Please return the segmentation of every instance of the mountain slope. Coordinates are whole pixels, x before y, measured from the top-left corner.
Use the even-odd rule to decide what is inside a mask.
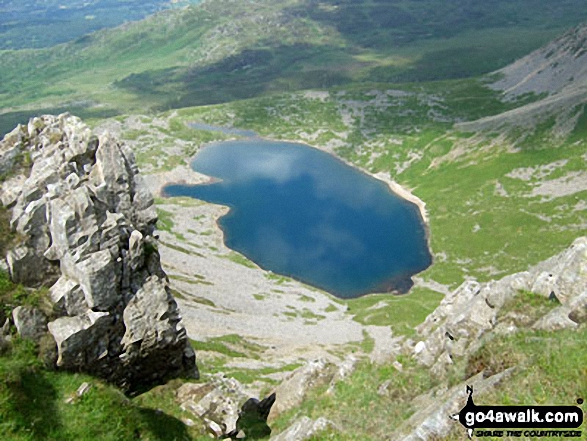
[[[488,86],[502,94],[505,100],[515,100],[525,96],[534,96],[534,102],[496,115],[457,125],[459,129],[466,131],[484,130],[488,131],[508,131],[515,127],[525,127],[533,131],[537,125],[544,124],[552,126],[552,132],[559,138],[563,138],[573,130],[584,115],[584,107],[587,102],[587,24],[583,23],[567,32],[550,43],[495,73],[498,80]]]
[[[246,3],[214,0],[184,9],[165,11],[138,22],[95,33],[66,44],[47,49],[0,52],[0,108],[4,119],[19,120],[27,116],[17,113],[43,108],[47,111],[64,105],[87,111],[91,109],[102,114],[149,108],[172,108],[229,101],[279,92],[362,82],[418,81],[463,77],[485,73],[499,68],[545,43],[563,29],[587,17],[582,1],[570,0],[553,8],[550,2],[523,0],[514,5],[504,0],[482,3],[467,1],[456,6],[450,2],[408,1],[317,2],[312,0],[260,1]]]
[[[583,23],[545,46],[524,57],[512,64],[498,71],[496,74],[503,77],[491,85],[492,88],[503,91],[507,98],[516,97],[527,93],[544,94],[551,95],[580,87],[583,88],[587,87],[587,24]]]

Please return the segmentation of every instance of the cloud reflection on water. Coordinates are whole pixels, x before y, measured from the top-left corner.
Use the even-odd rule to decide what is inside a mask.
[[[255,140],[224,142],[206,147],[197,155],[192,166],[198,171],[222,180],[210,185],[168,187],[173,195],[187,195],[234,207],[230,215],[219,220],[229,246],[245,254],[262,266],[275,272],[289,275],[323,288],[343,297],[350,297],[363,294],[395,277],[420,271],[430,264],[430,258],[420,217],[414,206],[391,194],[386,184],[371,178],[323,152],[297,144]]]

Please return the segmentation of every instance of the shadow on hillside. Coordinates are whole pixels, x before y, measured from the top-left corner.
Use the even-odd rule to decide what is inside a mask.
[[[188,433],[186,425],[183,422],[176,418],[156,410],[147,408],[140,408],[139,412],[144,422],[148,427],[150,432],[159,440],[165,440],[170,439],[179,441],[191,439]]]
[[[341,48],[306,44],[282,45],[275,46],[268,42],[268,47],[257,49],[248,49],[208,66],[191,68],[171,68],[151,70],[129,76],[115,83],[116,87],[123,88],[139,95],[154,97],[163,102],[160,109],[178,108],[190,106],[215,104],[256,97],[271,92],[285,92],[315,88],[326,88],[351,82],[350,76],[346,71],[352,68],[353,62],[352,57]]]
[[[15,426],[4,430],[15,429],[19,432],[29,432],[33,440],[46,440],[61,427],[62,423],[58,416],[56,401],[58,399],[56,389],[43,375],[27,369],[20,373],[19,378],[12,379],[5,379],[0,387],[5,388],[9,398],[3,407],[7,412],[6,421],[11,421],[11,426]]]

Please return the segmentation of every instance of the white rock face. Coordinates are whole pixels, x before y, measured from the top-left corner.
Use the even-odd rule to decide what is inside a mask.
[[[6,260],[12,279],[29,286],[46,286],[50,288],[50,297],[63,315],[47,325],[57,344],[59,368],[90,372],[116,383],[130,393],[177,375],[197,375],[194,352],[191,348],[175,301],[169,292],[166,275],[161,268],[155,240],[152,235],[157,218],[152,198],[139,175],[132,151],[107,134],[97,137],[78,118],[65,114],[32,119],[26,127],[19,126],[0,141],[0,171],[13,173],[0,188],[0,200],[12,210],[11,227],[22,236],[19,246],[9,251]]]

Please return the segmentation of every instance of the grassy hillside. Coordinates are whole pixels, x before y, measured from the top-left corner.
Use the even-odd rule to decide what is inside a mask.
[[[424,277],[454,287],[469,276],[487,280],[526,268],[567,247],[574,238],[584,233],[584,213],[579,202],[586,196],[582,187],[559,194],[555,191],[542,193],[536,189],[543,181],[564,182],[565,178],[586,168],[583,116],[567,137],[561,138],[553,119],[529,132],[513,130],[503,134],[466,133],[452,129],[453,122],[503,111],[522,104],[518,102],[502,103],[498,94],[473,79],[391,87],[383,85],[337,89],[319,94],[305,93],[278,95],[216,106],[180,109],[171,120],[175,126],[191,120],[250,129],[270,138],[297,140],[334,150],[345,159],[373,173],[385,172],[426,202],[430,219],[431,244],[435,259],[434,265],[424,273]],[[573,111],[584,115],[584,106],[580,105]],[[192,130],[195,139],[203,132]]]
[[[587,12],[580,0],[571,0],[554,6],[548,1],[523,0],[513,3],[503,0],[489,2],[383,1],[341,1],[317,2],[310,0],[259,1],[252,3],[213,0],[184,9],[166,11],[138,22],[98,32],[52,48],[37,50],[1,51],[0,59],[3,68],[0,74],[0,127],[8,127],[8,122],[21,121],[42,109],[46,111],[65,106],[76,112],[98,117],[119,112],[181,107],[224,102],[265,95],[270,93],[357,83],[421,81],[468,77],[497,69],[543,44],[564,29],[587,18]]]
[[[341,430],[319,435],[316,440],[361,440],[402,439],[396,431],[413,414],[430,404],[435,394],[441,395],[447,388],[458,385],[483,370],[489,376],[515,366],[513,374],[501,385],[489,392],[475,395],[476,405],[494,405],[500,403],[511,405],[576,405],[575,400],[584,396],[587,392],[585,373],[586,353],[581,348],[587,334],[586,327],[579,331],[559,331],[551,332],[521,331],[513,335],[501,335],[485,339],[480,349],[451,368],[444,378],[433,375],[429,370],[405,358],[399,358],[404,368],[400,371],[390,365],[376,367],[365,360],[349,379],[336,385],[335,393],[326,393],[326,388],[316,390],[297,408],[279,417],[272,426],[276,432],[283,430],[299,417],[306,416],[313,419],[325,417],[333,421]],[[456,422],[449,436],[441,439],[448,441],[464,440],[467,432]],[[512,437],[487,437],[491,440],[508,439],[520,439]],[[543,437],[544,440],[561,439],[557,437]],[[386,390],[381,389],[382,384],[387,384]]]
[[[202,431],[200,426],[188,427],[179,419],[189,417],[175,403],[175,389],[183,380],[176,380],[168,385],[156,388],[131,400],[116,388],[88,375],[54,371],[53,366],[56,349],[52,340],[42,338],[39,344],[18,338],[13,326],[9,344],[0,336],[0,432],[4,441],[59,440],[164,440],[175,441],[209,439]],[[2,323],[16,305],[26,305],[38,307],[47,313],[52,305],[46,298],[46,290],[30,290],[11,283],[5,272],[0,271],[0,319]],[[77,391],[83,383],[88,383],[91,387],[85,395],[79,396]]]

